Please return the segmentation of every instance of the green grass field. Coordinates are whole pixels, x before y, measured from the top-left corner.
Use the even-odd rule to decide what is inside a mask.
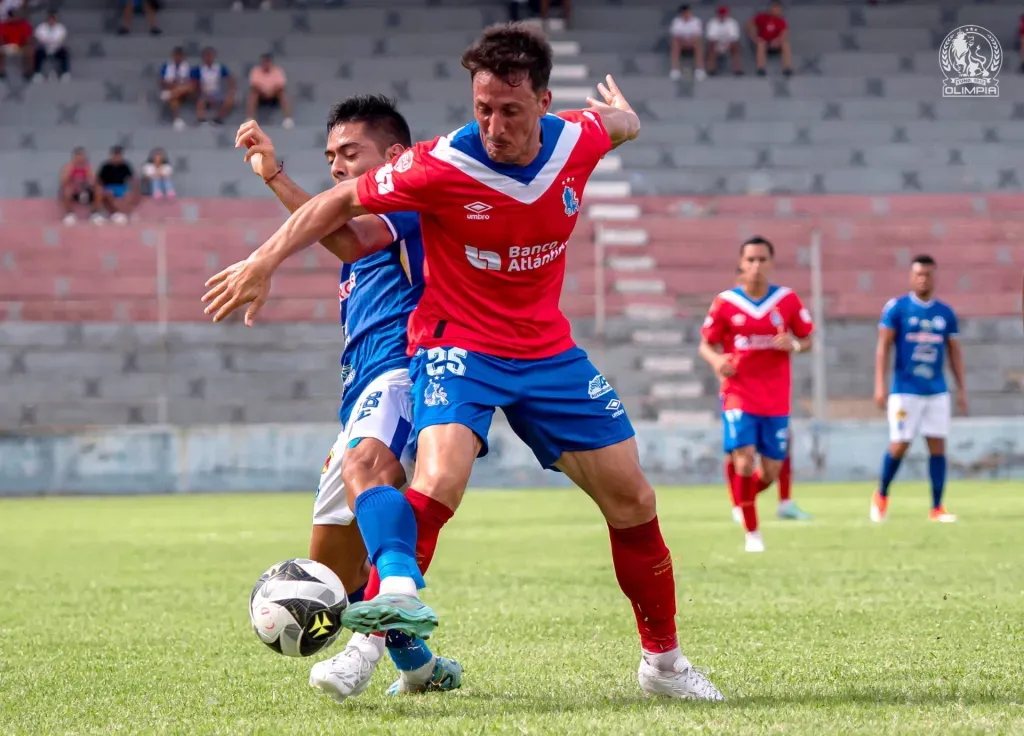
[[[745,555],[722,489],[664,489],[660,495],[660,520],[675,558],[682,648],[696,664],[707,666],[728,702],[713,704],[645,700],[637,684],[638,643],[630,610],[614,582],[603,522],[588,500],[576,492],[473,492],[443,534],[425,595],[442,617],[433,648],[463,661],[466,673],[461,692],[396,699],[383,694],[394,673],[385,661],[366,695],[338,707],[306,685],[309,660],[283,658],[258,642],[247,620],[247,596],[258,575],[275,561],[306,554],[311,497],[305,494],[24,500],[0,502],[0,570],[5,589],[0,624],[0,733],[365,734],[672,734],[701,730],[707,733],[1024,733],[1024,485],[965,481],[950,488],[949,507],[961,516],[960,524],[939,526],[926,522],[927,492],[923,485],[897,484],[887,525],[868,524],[869,487],[797,486],[798,499],[818,519],[810,525],[770,520],[764,527],[767,554]],[[762,514],[775,511],[772,499],[762,499]]]

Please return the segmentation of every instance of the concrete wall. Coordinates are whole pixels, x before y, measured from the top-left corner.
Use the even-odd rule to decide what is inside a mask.
[[[0,437],[0,496],[78,493],[126,494],[243,491],[314,491],[325,458],[337,432],[337,424],[300,424],[294,425],[206,426],[187,429],[164,427],[120,427],[68,434],[12,435]],[[795,441],[793,455],[798,478],[873,483],[888,436],[883,422],[837,422],[819,427],[800,421],[794,423]],[[677,485],[721,482],[721,428],[715,427],[669,430],[642,423],[637,429],[642,461],[651,479],[658,484]],[[1024,478],[1024,418],[1005,419],[956,419],[949,446],[950,478]],[[491,453],[475,465],[472,487],[545,487],[569,484],[563,475],[540,469],[525,446],[503,425],[495,425],[490,436]],[[916,446],[901,469],[901,479],[924,479],[928,472],[923,447]]]

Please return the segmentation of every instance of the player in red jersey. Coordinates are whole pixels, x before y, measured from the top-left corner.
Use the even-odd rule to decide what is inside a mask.
[[[733,481],[734,497],[739,500],[746,532],[746,551],[761,552],[765,548],[758,526],[755,499],[759,483],[767,487],[777,479],[788,450],[791,381],[789,353],[810,350],[813,326],[810,314],[790,289],[773,285],[769,281],[774,254],[774,246],[764,238],[753,237],[741,246],[739,263],[743,285],[720,293],[714,300],[704,322],[699,352],[722,380],[724,448],[732,457],[735,469]],[[760,455],[760,474],[755,478],[755,453]]]
[[[802,510],[792,499],[792,475],[791,464],[792,442],[792,430],[790,429],[786,446],[786,455],[782,462],[777,479],[779,498],[777,513],[778,519],[808,521],[812,519],[811,515]],[[742,502],[737,492],[735,465],[731,453],[727,452],[724,467],[724,473],[732,504],[733,521],[738,524],[743,524]],[[759,470],[755,472],[755,493],[760,494],[772,485],[764,481]],[[743,287],[743,271],[737,267],[735,286]],[[731,353],[731,348],[727,349],[723,345],[723,353]]]
[[[424,296],[409,322],[409,343],[414,355],[414,429],[418,447],[415,476],[406,497],[414,512],[415,569],[407,567],[408,532],[391,526],[365,542],[381,578],[381,595],[348,608],[344,625],[365,632],[391,628],[428,635],[437,618],[417,599],[418,574],[429,566],[440,531],[462,500],[475,458],[486,453],[489,424],[497,406],[544,467],[564,472],[596,502],[608,525],[616,578],[633,607],[643,652],[637,675],[644,693],[719,701],[721,694],[682,654],[677,638],[672,558],[659,529],[654,491],[641,470],[635,436],[619,397],[571,338],[569,323],[558,307],[565,266],[564,250],[580,213],[581,193],[598,162],[609,150],[639,135],[639,120],[611,78],[598,87],[604,102],[591,99],[587,110],[549,114],[552,50],[541,33],[525,23],[490,27],[462,57],[472,79],[474,122],[447,136],[417,145],[393,162],[363,176],[354,184],[342,183],[309,201],[239,269],[207,295],[215,320],[265,294],[272,271],[287,257],[362,214],[407,210],[420,212],[427,266]],[[371,495],[376,503],[394,504],[387,518],[402,518],[399,501],[387,489]]]

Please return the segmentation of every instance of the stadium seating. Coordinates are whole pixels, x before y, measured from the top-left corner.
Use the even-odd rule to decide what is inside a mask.
[[[977,413],[1016,413],[1020,386],[1004,343],[1020,336],[1018,282],[1024,252],[1024,124],[1024,81],[1006,55],[998,100],[942,100],[937,46],[952,27],[972,21],[991,29],[1011,50],[1020,10],[1010,2],[963,6],[947,2],[876,6],[810,2],[789,7],[796,75],[669,81],[665,30],[674,2],[596,0],[576,5],[572,31],[552,35],[557,56],[552,85],[557,109],[578,106],[600,75],[613,73],[643,119],[642,137],[605,158],[588,190],[585,212],[568,251],[563,305],[580,337],[641,417],[698,422],[715,412],[715,382],[693,358],[700,318],[712,294],[727,286],[738,242],[757,232],[779,244],[778,279],[809,297],[812,232],[820,233],[831,409],[844,415],[865,416],[877,314],[884,300],[904,289],[908,259],[924,249],[939,258],[942,292],[964,316]],[[348,93],[384,91],[398,98],[419,139],[445,133],[469,118],[468,89],[457,57],[482,25],[504,18],[504,3],[493,0],[347,0],[339,7],[231,13],[224,1],[168,0],[160,17],[163,37],[113,35],[117,23],[105,0],[77,0],[62,9],[72,53],[73,84],[23,85],[12,79],[0,102],[0,294],[0,371],[18,399],[0,407],[0,426],[167,421],[184,423],[330,419],[338,384],[334,262],[323,253],[308,251],[277,278],[262,330],[206,325],[198,299],[206,276],[251,252],[279,222],[283,213],[233,149],[234,125],[173,130],[158,106],[156,75],[171,46],[181,44],[193,59],[210,44],[241,79],[261,52],[271,50],[288,73],[297,127],[268,126],[293,178],[312,191],[331,186],[322,158],[327,106]],[[74,145],[83,145],[97,164],[114,143],[137,165],[154,146],[169,150],[180,201],[144,204],[130,227],[60,227],[54,202],[58,171]],[[809,396],[809,361],[799,360],[795,380],[800,396]],[[731,5],[742,22],[757,8],[747,0]]]

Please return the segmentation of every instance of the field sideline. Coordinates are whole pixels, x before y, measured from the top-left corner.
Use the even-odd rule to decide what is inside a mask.
[[[873,527],[866,518],[870,486],[796,485],[797,498],[817,519],[809,524],[769,521],[764,530],[768,551],[760,556],[743,553],[741,531],[731,523],[724,488],[662,489],[659,517],[675,559],[683,651],[709,670],[729,701],[718,705],[644,700],[636,681],[638,647],[631,613],[614,580],[604,527],[595,508],[577,491],[472,492],[442,536],[425,595],[442,617],[434,648],[463,662],[467,671],[461,692],[400,699],[383,694],[394,673],[385,660],[366,695],[337,707],[306,685],[310,660],[284,658],[260,644],[248,625],[246,599],[258,575],[273,562],[306,554],[312,494],[0,500],[0,571],[8,588],[0,624],[0,733],[365,734],[667,734],[703,730],[708,733],[1004,733],[1024,731],[1024,567],[1020,551],[1024,517],[1024,483],[964,481],[952,485],[947,504],[962,522],[941,526],[926,522],[927,491],[922,484],[895,484],[889,523]],[[762,515],[774,514],[772,489],[761,498]]]

